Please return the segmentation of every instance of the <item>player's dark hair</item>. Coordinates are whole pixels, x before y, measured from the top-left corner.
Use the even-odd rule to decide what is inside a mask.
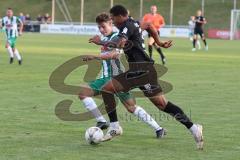
[[[110,9],[110,13],[114,16],[127,16],[128,15],[128,11],[127,10],[124,6],[120,5],[116,5],[114,6]]]
[[[12,8],[7,8],[7,10],[12,10]]]
[[[111,18],[109,14],[105,13],[103,13],[99,14],[96,18],[96,23],[99,23],[111,21]]]

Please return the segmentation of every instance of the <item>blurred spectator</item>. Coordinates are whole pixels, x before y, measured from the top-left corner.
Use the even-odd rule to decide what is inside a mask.
[[[51,18],[47,12],[44,17],[45,18],[43,18],[45,23],[51,23]]]
[[[29,14],[26,14],[25,19],[25,24],[24,22],[25,26],[25,30],[27,31],[31,31],[32,27],[31,22],[31,18]]]
[[[19,13],[19,17],[22,22],[25,23],[25,17],[23,13],[21,13],[23,12]]]
[[[41,14],[39,14],[36,19],[40,25],[43,21],[43,16],[42,18]]]
[[[31,18],[29,14],[26,14],[25,20],[27,21],[31,21]]]

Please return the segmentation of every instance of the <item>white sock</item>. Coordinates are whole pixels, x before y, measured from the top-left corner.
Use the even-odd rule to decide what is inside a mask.
[[[10,56],[12,59],[14,56],[13,51],[11,47],[9,46],[8,45],[7,49]]]
[[[82,100],[82,101],[84,104],[85,108],[89,111],[91,111],[91,112],[97,121],[98,122],[107,122],[105,118],[103,117],[101,113],[97,107],[97,106],[94,100],[90,97],[87,97]]]
[[[20,61],[21,59],[21,57],[17,49],[16,48],[14,53],[18,60]]]
[[[198,49],[201,49],[201,44],[199,40],[197,40]]]
[[[118,128],[119,126],[119,122],[117,121],[115,122],[110,122],[110,127],[114,128]]]
[[[136,108],[133,114],[139,118],[141,120],[150,126],[157,131],[158,130],[163,128],[161,127],[160,127],[156,121],[142,108],[138,106],[136,106]]]
[[[194,125],[189,129],[192,134],[195,134],[198,130],[198,128],[196,124],[192,124]]]

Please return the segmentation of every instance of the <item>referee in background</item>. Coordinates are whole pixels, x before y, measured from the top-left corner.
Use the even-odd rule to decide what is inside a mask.
[[[158,6],[154,5],[152,6],[151,7],[151,13],[149,13],[145,14],[142,20],[142,21],[146,23],[150,23],[154,26],[158,33],[158,35],[160,35],[160,31],[159,33],[160,28],[162,28],[165,24],[165,22],[163,16],[161,16],[161,15],[157,13],[157,7]],[[149,38],[148,43],[148,49],[150,57],[151,58],[152,58],[153,46],[155,47],[155,48],[158,52],[161,58],[162,64],[164,64],[166,63],[166,59],[161,49],[155,42],[153,38],[149,33],[148,35]]]

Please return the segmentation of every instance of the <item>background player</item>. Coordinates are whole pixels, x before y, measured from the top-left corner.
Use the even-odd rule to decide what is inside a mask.
[[[94,116],[98,122],[96,126],[103,129],[107,129],[107,125],[106,121],[99,111],[95,102],[91,97],[101,94],[101,89],[104,85],[106,83],[111,80],[112,77],[124,72],[124,68],[120,61],[120,50],[116,49],[117,48],[105,47],[103,46],[101,50],[101,54],[96,56],[97,55],[89,55],[84,57],[85,62],[86,61],[95,59],[102,60],[102,67],[101,78],[95,80],[90,82],[88,87],[87,85],[79,94],[79,97],[82,101],[87,110],[91,111]],[[117,94],[117,95],[123,104],[130,113],[132,113],[141,120],[153,128],[156,132],[156,138],[161,138],[165,135],[165,130],[161,127],[158,124],[142,107],[136,105],[133,97],[129,92],[123,93],[125,92],[121,92]],[[113,31],[112,21],[109,15],[104,12],[96,17],[96,21],[98,25],[99,30],[103,36],[101,41],[107,41],[112,40],[117,37],[118,33]],[[121,135],[122,131],[116,116],[115,121],[110,123],[110,127],[109,131],[114,130],[117,135]],[[109,137],[105,140],[109,140],[113,137]],[[114,99],[114,97],[111,98]]]
[[[152,7],[151,5],[151,13],[149,13],[145,15],[144,16],[142,20],[145,23],[152,23],[155,28],[157,31],[158,35],[160,35],[160,28],[162,28],[165,24],[165,22],[163,16],[161,16],[161,15],[157,13],[157,6],[153,5]],[[160,47],[160,46],[157,45],[154,40],[152,36],[149,33],[148,37],[149,35],[148,45],[148,49],[150,57],[151,58],[152,58],[153,46],[155,47],[155,48],[158,52],[161,58],[162,64],[164,64],[166,63],[166,59]]]
[[[194,38],[194,34],[195,22],[196,24],[195,20],[195,16],[191,16],[189,21],[188,22],[190,32],[189,33],[189,38],[192,43]],[[199,40],[197,38],[196,44],[197,43],[199,51],[201,49],[201,45]]]
[[[193,47],[192,51],[196,51],[196,41],[198,40],[198,36],[199,34],[201,38],[204,43],[206,52],[208,50],[208,46],[206,40],[206,38],[203,31],[203,25],[207,23],[206,19],[203,17],[202,12],[203,11],[199,10],[197,12],[197,16],[195,18],[195,23],[194,34]]]
[[[15,46],[16,46],[16,42],[18,35],[22,35],[23,28],[23,24],[21,20],[18,17],[14,16],[13,15],[13,10],[10,8],[8,8],[6,12],[6,16],[2,18],[2,22],[0,26],[0,28],[2,28],[4,27],[6,34],[7,39],[6,46],[7,49],[10,56],[10,64],[12,64],[14,59],[14,54],[18,60],[19,65],[23,64],[22,63],[22,59],[21,56],[19,52]],[[19,25],[19,33],[18,30],[18,23]]]
[[[142,45],[145,42],[142,38],[141,31],[140,27],[137,22],[130,18],[128,16],[126,8],[120,5],[115,5],[117,6],[112,7],[110,11],[112,20],[117,28],[118,26],[119,32],[118,38],[111,42],[101,42],[98,36],[96,36],[90,39],[90,42],[100,45],[104,45],[105,46],[109,44],[115,43],[116,46],[124,49],[124,53],[127,55],[129,64],[129,70],[125,72],[113,77],[113,79],[106,83],[102,89],[102,94],[106,108],[110,121],[114,121],[116,114],[110,111],[114,111],[114,101],[108,97],[112,94],[118,93],[122,91],[125,92],[137,87],[142,90],[144,94],[158,109],[163,111],[169,114],[186,127],[190,131],[194,138],[198,149],[203,149],[203,143],[202,126],[198,124],[194,124],[186,115],[181,108],[167,100],[164,95],[161,87],[158,83],[156,70],[153,65],[153,60],[148,57]],[[160,41],[158,36],[156,30],[150,25],[147,29],[154,38],[157,44],[162,47],[167,48],[171,47],[171,41],[163,42]],[[130,47],[124,48],[130,42],[133,45]]]

